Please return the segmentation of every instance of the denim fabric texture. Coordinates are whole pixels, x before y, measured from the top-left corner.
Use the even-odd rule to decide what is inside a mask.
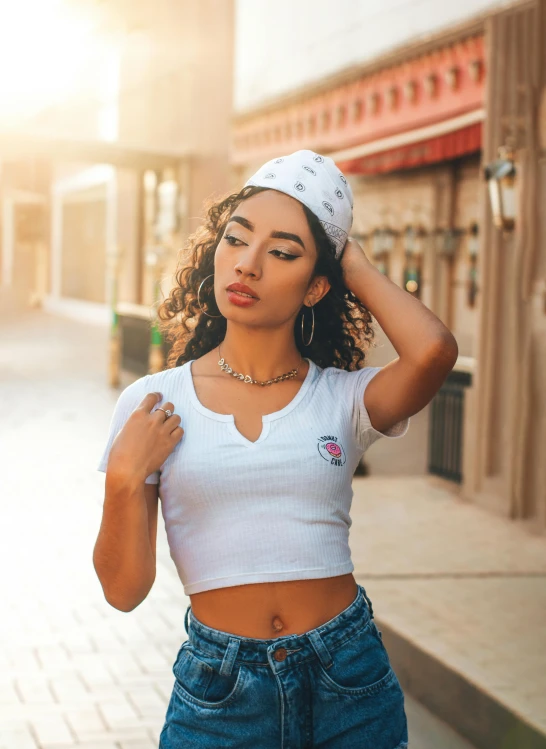
[[[208,627],[191,615],[191,605],[186,609],[185,626],[189,638],[181,645],[172,668],[175,680],[160,737],[159,749],[224,749],[407,749],[408,733],[403,693],[374,620],[372,604],[363,586],[359,585],[355,600],[334,618],[316,628],[299,635],[294,634],[267,639],[246,638]]]

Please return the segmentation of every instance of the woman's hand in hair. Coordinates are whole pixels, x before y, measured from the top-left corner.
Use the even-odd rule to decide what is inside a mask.
[[[129,476],[133,479],[142,480],[159,469],[181,439],[185,430],[180,426],[181,418],[177,413],[167,418],[164,411],[157,409],[151,412],[152,408],[161,402],[163,396],[159,393],[147,393],[139,405],[131,414],[113,442],[108,461],[108,473],[118,476]],[[161,407],[174,411],[173,402],[164,402]]]
[[[341,255],[340,261],[346,286],[349,287],[350,278],[364,266],[366,267],[371,264],[363,249],[356,239],[349,237]]]

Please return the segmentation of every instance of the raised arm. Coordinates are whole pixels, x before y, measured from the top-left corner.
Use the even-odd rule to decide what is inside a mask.
[[[456,339],[445,325],[424,304],[391,281],[373,266],[358,243],[350,238],[345,247],[341,260],[346,286],[370,311],[377,320],[400,357],[382,368],[369,383],[364,392],[364,404],[374,428],[383,432],[393,425],[420,411],[432,400],[456,362],[458,354]]]

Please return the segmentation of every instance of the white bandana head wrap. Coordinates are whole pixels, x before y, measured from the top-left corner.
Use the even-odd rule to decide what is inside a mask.
[[[337,167],[332,159],[309,150],[299,150],[289,155],[273,159],[265,163],[245,184],[270,188],[287,194],[304,204],[316,215],[333,244],[335,249],[335,258],[339,258],[347,240],[353,219],[353,197],[351,188],[347,180]]]

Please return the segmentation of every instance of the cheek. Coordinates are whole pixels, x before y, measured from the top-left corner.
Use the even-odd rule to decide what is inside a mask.
[[[216,268],[220,267],[225,264],[226,260],[226,255],[224,247],[225,243],[221,240],[219,244],[216,249],[214,256],[214,267]]]
[[[298,267],[294,267],[298,261],[293,261],[294,265],[291,268],[292,261],[280,261],[274,265],[272,264],[263,278],[263,286],[277,298],[281,298],[292,301],[292,303],[297,305],[304,295],[308,287],[309,275],[307,269],[302,266]],[[284,267],[278,267],[282,263]]]
[[[234,253],[230,255],[229,250],[222,246],[219,246],[216,251],[214,257],[214,265],[215,281],[224,284],[236,280],[234,268],[236,264],[236,258]]]

